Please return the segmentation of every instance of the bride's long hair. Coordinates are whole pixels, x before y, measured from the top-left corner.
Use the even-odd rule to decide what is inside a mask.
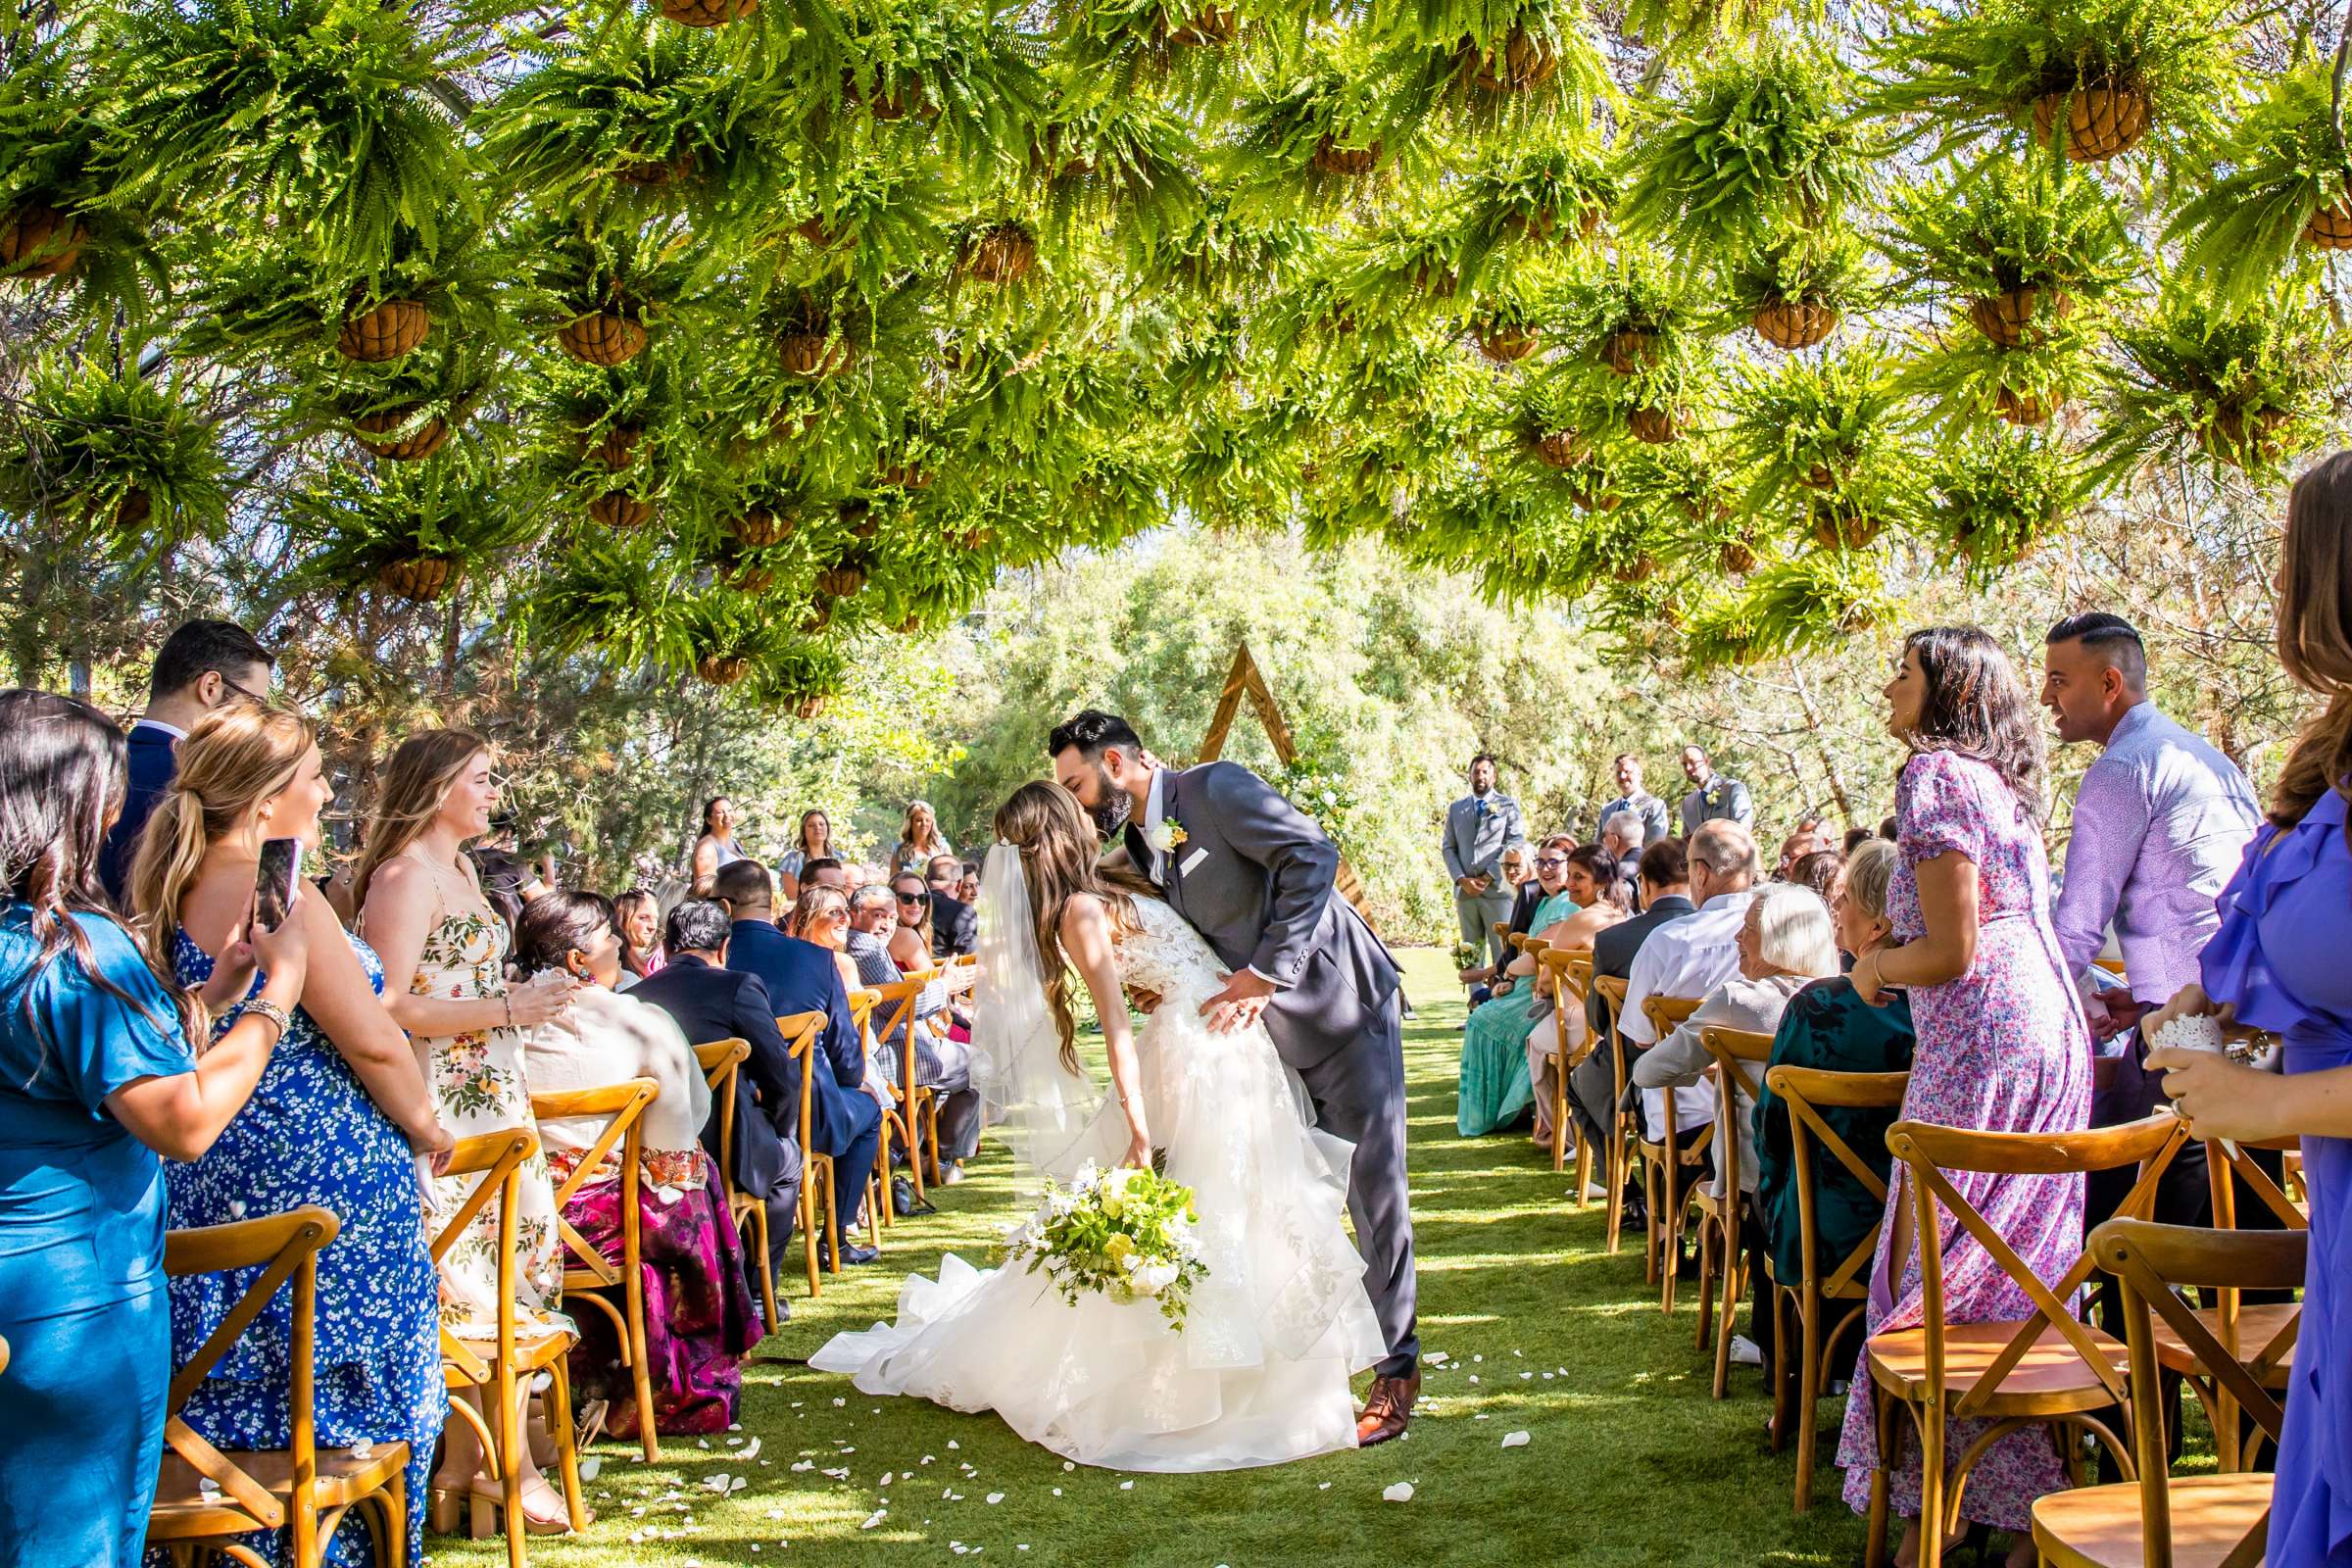
[[[1071,897],[1085,893],[1102,900],[1116,935],[1132,936],[1141,929],[1134,899],[1157,896],[1148,879],[1100,864],[1101,844],[1092,822],[1072,796],[1057,783],[1039,781],[1021,786],[999,809],[993,822],[997,839],[1020,850],[1027,884],[1043,986],[1059,1040],[1061,1064],[1072,1075],[1083,1074],[1075,1045],[1076,1024],[1070,1002],[1069,968],[1059,944],[1059,920]]]

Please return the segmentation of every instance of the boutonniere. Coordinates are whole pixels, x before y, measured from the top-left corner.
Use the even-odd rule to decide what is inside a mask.
[[[1722,791],[1720,786],[1712,786],[1705,793],[1703,799],[1708,806],[1713,807],[1721,804]]]
[[[1181,823],[1172,818],[1163,818],[1159,824],[1145,835],[1148,844],[1158,854],[1168,855],[1188,841],[1189,835]]]

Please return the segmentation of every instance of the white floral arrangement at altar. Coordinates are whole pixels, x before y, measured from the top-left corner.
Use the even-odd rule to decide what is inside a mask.
[[[1290,764],[1272,783],[1298,808],[1317,824],[1334,844],[1344,845],[1350,838],[1359,802],[1342,770],[1298,761]]]
[[[1090,1160],[1079,1170],[1070,1189],[1049,1181],[1032,1216],[1007,1228],[1003,1250],[1006,1263],[1026,1261],[1028,1273],[1043,1273],[1070,1305],[1091,1293],[1123,1304],[1152,1301],[1174,1329],[1183,1327],[1193,1286],[1208,1272],[1199,1253],[1194,1191],[1153,1171],[1121,1166],[1103,1170]]]

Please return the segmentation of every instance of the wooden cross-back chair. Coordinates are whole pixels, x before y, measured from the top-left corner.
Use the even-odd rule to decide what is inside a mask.
[[[648,1360],[643,1280],[640,1198],[642,1189],[643,1114],[660,1093],[655,1079],[639,1077],[616,1084],[582,1090],[532,1094],[533,1117],[542,1125],[559,1120],[601,1118],[603,1123],[594,1141],[554,1193],[559,1232],[567,1256],[563,1277],[564,1298],[568,1312],[575,1304],[593,1305],[612,1321],[623,1363],[631,1370],[642,1451],[649,1463],[661,1457]],[[617,1158],[622,1260],[611,1263],[564,1215],[566,1204],[610,1160]]]
[[[1705,1349],[1714,1335],[1713,1398],[1724,1398],[1728,1385],[1732,1332],[1737,1302],[1745,1290],[1745,1267],[1740,1239],[1747,1203],[1741,1189],[1740,1119],[1752,1111],[1774,1041],[1773,1034],[1717,1027],[1702,1028],[1699,1041],[1714,1061],[1717,1110],[1713,1137],[1721,1194],[1701,1182],[1691,1200],[1697,1215],[1699,1267],[1696,1348]],[[1716,1329],[1713,1288],[1718,1270],[1721,1275],[1721,1325]],[[1751,1333],[1761,1342],[1765,1332],[1761,1324],[1751,1324]]]
[[[720,1131],[718,1162],[728,1216],[744,1237],[758,1270],[767,1329],[772,1334],[780,1322],[776,1302],[768,1218],[763,1200],[744,1191],[736,1179],[734,1162],[739,1073],[751,1051],[748,1040],[728,1038],[693,1048],[711,1093]]]
[[[1804,1269],[1798,1281],[1775,1279],[1773,1336],[1776,1375],[1773,1446],[1777,1452],[1792,1425],[1796,1443],[1795,1512],[1809,1510],[1818,1444],[1816,1401],[1827,1394],[1838,1339],[1864,1325],[1873,1263],[1881,1227],[1875,1225],[1841,1259],[1822,1256],[1818,1193],[1824,1152],[1884,1205],[1889,1193],[1886,1179],[1822,1114],[1829,1109],[1898,1109],[1910,1077],[1907,1072],[1840,1072],[1784,1064],[1768,1068],[1766,1085],[1788,1109]],[[1789,1348],[1791,1318],[1800,1348],[1793,1357]]]
[[[1642,1125],[1638,1100],[1632,1111],[1646,1204],[1645,1252],[1648,1282],[1661,1286],[1661,1311],[1671,1317],[1676,1303],[1680,1248],[1694,1191],[1703,1184],[1692,1175],[1701,1165],[1715,1133],[1711,1120],[1685,1144],[1680,1130],[1674,1090],[1661,1091],[1663,1134],[1651,1141]],[[1642,1007],[1651,1027],[1653,1044],[1663,1041],[1692,1015],[1703,999],[1651,996]]]
[[[318,1450],[314,1407],[317,1254],[339,1234],[340,1218],[322,1206],[307,1205],[285,1213],[208,1227],[168,1232],[164,1267],[173,1277],[260,1268],[219,1325],[169,1383],[163,1455],[148,1529],[149,1544],[164,1547],[175,1563],[192,1560],[201,1550],[260,1568],[269,1560],[235,1537],[262,1530],[286,1530],[286,1560],[296,1568],[312,1568],[322,1561],[324,1545],[352,1508],[361,1508],[381,1568],[399,1568],[408,1547],[404,1473],[412,1452],[405,1442],[373,1444],[364,1459],[345,1449]],[[291,1287],[289,1381],[290,1446],[277,1451],[220,1450],[186,1424],[177,1412],[282,1288]]]
[[[2231,1397],[2275,1443],[2284,1427],[2278,1381],[2295,1329],[2291,1322],[2271,1340],[2226,1345],[2177,1292],[2191,1285],[2209,1293],[2250,1289],[2290,1290],[2304,1282],[2308,1242],[2305,1231],[2227,1231],[2160,1225],[2137,1219],[2113,1219],[2096,1228],[2088,1242],[2097,1265],[2116,1276],[2123,1292],[2136,1477],[2126,1483],[2054,1493],[2034,1500],[2032,1533],[2041,1562],[2056,1568],[2108,1568],[2119,1563],[2157,1568],[2255,1568],[2264,1560],[2275,1477],[2244,1472],[2174,1477],[2169,1474],[2165,1403],[2160,1392],[2165,1335],[2192,1348]]]
[[[888,1200],[887,1185],[894,1161],[894,1147],[908,1147],[907,1129],[894,1107],[881,1107],[876,1161],[865,1182],[865,1206],[871,1242],[879,1248],[882,1225],[895,1222]],[[881,1000],[880,990],[868,988],[851,992],[849,998],[852,1018],[858,1032],[862,1056],[870,1061],[877,1039],[873,1020]]]
[[[1554,1039],[1551,1054],[1551,1102],[1547,1108],[1552,1132],[1552,1168],[1556,1173],[1565,1167],[1569,1118],[1569,1073],[1591,1055],[1598,1040],[1590,1028],[1582,1045],[1572,1049],[1568,1043],[1571,1012],[1581,1021],[1591,986],[1592,956],[1590,949],[1546,950],[1539,958],[1540,969],[1551,976]],[[1574,1185],[1574,1207],[1585,1210],[1593,1158],[1589,1139],[1579,1138]]]
[[[2298,1138],[2245,1144],[2227,1140],[2205,1140],[2213,1227],[2234,1231],[2238,1221],[2237,1185],[2242,1182],[2262,1207],[2290,1232],[2308,1229],[2308,1215],[2247,1152],[2251,1149],[2282,1153],[2300,1149]],[[2283,1392],[2292,1363],[2293,1328],[2299,1322],[2300,1304],[2292,1300],[2243,1303],[2239,1286],[2219,1283],[2205,1292],[2211,1303],[2196,1310],[2197,1318],[2224,1348],[2234,1353],[2246,1343],[2269,1344],[2284,1336],[2279,1363],[2268,1369],[2275,1392]],[[2219,1466],[2225,1473],[2249,1468],[2243,1446],[2245,1435],[2236,1399],[2166,1320],[2153,1323],[2157,1357],[2165,1370],[2180,1375],[2202,1403],[2214,1434]]]
[[[510,1568],[523,1568],[526,1525],[521,1498],[521,1466],[514,1460],[524,1441],[517,1393],[542,1371],[548,1372],[547,1427],[559,1452],[562,1485],[573,1530],[585,1530],[587,1521],[579,1477],[566,1361],[573,1336],[560,1329],[521,1333],[515,1309],[517,1203],[520,1166],[541,1147],[535,1129],[519,1126],[460,1140],[449,1160],[448,1175],[480,1177],[428,1244],[437,1268],[482,1211],[496,1204],[496,1332],[488,1355],[444,1325],[439,1334],[445,1383],[452,1393],[473,1392],[488,1408],[486,1415],[467,1399],[451,1398],[450,1412],[470,1423],[499,1483]],[[476,1536],[488,1533],[490,1507],[479,1495],[466,1495],[470,1528]]]
[[[1613,1089],[1603,1150],[1603,1179],[1608,1189],[1605,1215],[1605,1246],[1612,1256],[1620,1248],[1625,1194],[1631,1180],[1633,1125],[1624,1109],[1628,1080],[1624,1046],[1619,1026],[1629,988],[1625,977],[1595,975],[1591,986],[1606,1005],[1605,1045],[1613,1070]]]
[[[907,974],[899,983],[877,988],[868,1047],[901,1036],[899,1081],[893,1086],[908,1156],[909,1175],[915,1198],[921,1201],[927,1190],[924,1169],[927,1160],[930,1184],[942,1180],[939,1129],[940,1099],[934,1087],[921,1081],[914,1008],[924,989],[944,976],[944,966]]]
[[[1885,1564],[1889,1472],[1899,1464],[1906,1426],[1922,1448],[1920,1561],[1936,1562],[1957,1521],[1968,1478],[1994,1441],[2028,1427],[2080,1428],[2105,1444],[2128,1479],[2134,1476],[2127,1446],[2095,1412],[2129,1401],[2124,1346],[2102,1331],[2078,1319],[2069,1303],[2097,1269],[2087,1250],[2081,1253],[2055,1284],[2045,1283],[1952,1183],[1945,1171],[2014,1175],[2081,1174],[2137,1164],[2141,1174],[2116,1211],[2123,1218],[2145,1218],[2162,1174],[2188,1136],[2179,1117],[2163,1112],[2122,1126],[2064,1133],[1979,1132],[1903,1120],[1888,1132],[1887,1145],[1901,1165],[1922,1275],[1922,1326],[1871,1336],[1862,1356],[1878,1402],[1880,1457],[1872,1475],[1868,1563],[1875,1568]],[[1947,1214],[2036,1306],[2032,1316],[2016,1322],[1946,1323],[1940,1216]],[[1946,1418],[1984,1420],[1984,1431],[1946,1466]]]
[[[791,1055],[802,1071],[796,1127],[803,1157],[803,1174],[798,1202],[809,1295],[813,1298],[819,1294],[819,1236],[825,1237],[834,1274],[841,1271],[833,1196],[834,1164],[831,1156],[818,1152],[811,1143],[815,1044],[827,1023],[826,1015],[818,1010],[780,1016],[775,1021]]]

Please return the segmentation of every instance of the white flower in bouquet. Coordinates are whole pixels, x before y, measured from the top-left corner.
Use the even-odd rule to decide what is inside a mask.
[[[1085,1295],[1099,1295],[1122,1305],[1151,1300],[1173,1327],[1183,1326],[1192,1286],[1208,1271],[1200,1256],[1192,1190],[1152,1171],[1121,1166],[1104,1172],[1091,1163],[1081,1168],[1070,1192],[1049,1183],[1034,1220],[1007,1230],[1004,1253],[1007,1261],[1025,1260],[1028,1273],[1041,1273],[1072,1306]]]

